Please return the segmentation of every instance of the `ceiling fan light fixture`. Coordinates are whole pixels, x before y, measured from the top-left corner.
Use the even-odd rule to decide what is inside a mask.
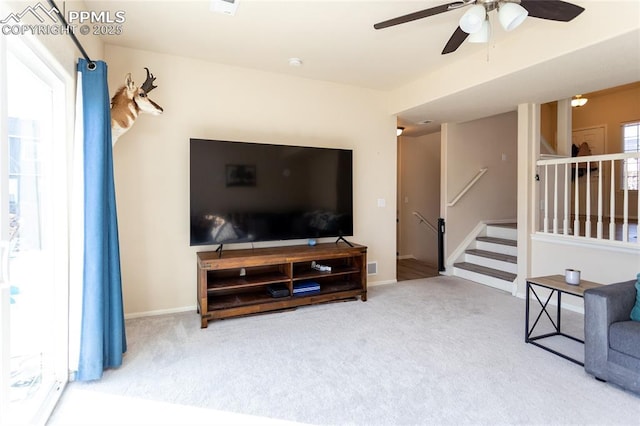
[[[459,25],[462,30],[467,33],[472,34],[480,30],[486,18],[486,8],[482,5],[476,4],[469,9],[461,18],[459,22]]]
[[[486,43],[489,41],[491,33],[491,27],[487,16],[487,18],[483,23],[479,31],[473,33],[468,37],[467,41],[471,43]]]
[[[498,14],[499,20],[501,24],[505,31],[510,31],[518,27],[527,17],[529,12],[525,8],[520,5],[516,3],[510,2],[499,3],[499,9]]]
[[[457,10],[466,7],[470,7],[459,20],[459,24],[445,45],[441,53],[443,55],[449,54],[457,50],[468,37],[469,35],[481,30],[486,17],[491,11],[496,10],[502,27],[507,31],[511,31],[520,25],[530,15],[536,18],[554,21],[569,22],[585,11],[584,7],[562,0],[454,0],[454,2],[442,4],[393,18],[374,24],[373,28],[378,30]],[[485,39],[478,34],[479,41]]]

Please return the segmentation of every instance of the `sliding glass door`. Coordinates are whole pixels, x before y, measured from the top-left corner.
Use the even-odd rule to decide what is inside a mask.
[[[68,361],[68,264],[67,177],[66,86],[68,82],[51,64],[41,60],[29,46],[10,39],[0,47],[2,69],[0,73],[2,98],[0,108],[0,223],[2,259],[0,281],[2,287],[0,308],[2,348],[0,403],[0,423],[19,424],[44,422],[67,381]]]

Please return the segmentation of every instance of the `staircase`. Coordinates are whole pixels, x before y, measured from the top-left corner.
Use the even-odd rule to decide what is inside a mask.
[[[497,224],[487,224],[485,228],[465,250],[463,254],[453,266],[453,275],[457,276],[489,286],[513,293],[515,289],[515,280],[517,276],[517,223],[499,223]]]

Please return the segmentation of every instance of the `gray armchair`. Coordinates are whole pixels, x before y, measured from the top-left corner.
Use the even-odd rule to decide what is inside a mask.
[[[611,382],[625,389],[640,394],[640,322],[630,320],[630,313],[634,305],[636,297],[635,280],[626,282],[618,283],[586,290],[584,294],[585,314],[584,318],[585,342],[585,370],[600,380]]]

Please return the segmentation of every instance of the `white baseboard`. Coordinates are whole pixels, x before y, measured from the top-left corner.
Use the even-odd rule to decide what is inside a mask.
[[[161,310],[147,311],[142,312],[132,313],[125,314],[125,319],[130,319],[137,318],[154,316],[185,312],[190,311],[196,312],[197,309],[195,305],[191,305],[193,306],[188,306]]]
[[[511,219],[502,219],[488,220],[484,222],[488,225],[496,224],[511,223],[517,223],[517,219],[515,218]]]

